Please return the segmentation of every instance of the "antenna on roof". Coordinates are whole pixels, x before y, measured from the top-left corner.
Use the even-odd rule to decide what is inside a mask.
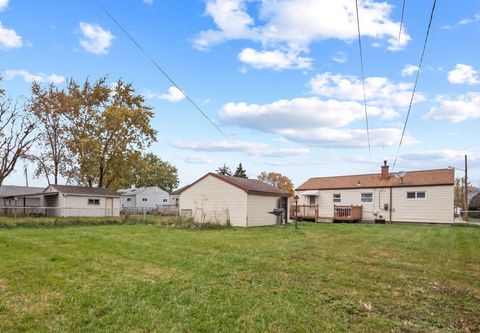
[[[395,174],[399,179],[400,177],[401,183],[402,185],[403,183],[403,178],[406,176],[407,172],[405,171],[398,171],[400,172],[396,172]]]

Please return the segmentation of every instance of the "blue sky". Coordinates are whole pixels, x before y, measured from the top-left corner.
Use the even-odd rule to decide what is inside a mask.
[[[2,86],[13,96],[28,96],[32,80],[61,85],[70,77],[80,81],[107,75],[112,82],[119,78],[133,83],[138,92],[143,94],[156,113],[152,124],[158,131],[158,142],[151,147],[152,151],[178,167],[181,184],[186,184],[225,163],[233,169],[241,161],[251,178],[263,171],[277,171],[289,176],[297,186],[310,177],[377,172],[384,158],[393,163],[409,101],[431,8],[431,1],[407,1],[402,36],[398,41],[401,1],[359,1],[372,152],[371,160],[368,153],[361,85],[354,0],[156,0],[100,1],[122,25],[198,104],[228,136],[228,141],[189,104],[134,46],[94,1],[50,1],[0,0],[0,68],[3,78]],[[405,138],[396,167],[397,171],[462,166],[464,153],[470,156],[470,177],[478,184],[480,180],[480,154],[478,129],[480,124],[480,45],[477,41],[480,31],[480,0],[438,1],[429,41]],[[20,164],[18,170],[5,183],[24,184]],[[45,185],[44,179],[30,179],[30,184]]]

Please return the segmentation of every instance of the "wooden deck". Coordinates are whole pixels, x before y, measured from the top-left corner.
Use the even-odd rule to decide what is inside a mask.
[[[363,206],[361,205],[334,205],[334,220],[337,221],[345,221],[349,222],[361,220],[363,215]]]
[[[290,217],[292,220],[296,218],[303,219],[311,220],[315,220],[316,221],[319,216],[319,210],[317,205],[298,205],[298,212],[297,212],[295,204],[292,204],[290,208]]]

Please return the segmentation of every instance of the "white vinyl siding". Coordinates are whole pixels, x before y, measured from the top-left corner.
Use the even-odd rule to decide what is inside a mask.
[[[113,198],[101,197],[94,198],[77,195],[66,195],[63,199],[60,193],[60,201],[64,203],[64,207],[60,207],[57,211],[57,216],[65,215],[66,216],[96,216],[94,217],[103,216],[119,216],[120,210],[120,198],[118,197]],[[98,204],[90,204],[87,202],[91,200],[98,200]],[[107,199],[113,200],[113,203],[110,201],[108,202],[109,206],[107,206]],[[114,209],[112,211],[112,204]]]
[[[215,222],[224,223],[228,218],[233,226],[246,226],[247,210],[247,196],[246,192],[213,176],[208,176],[186,189],[181,193],[180,204],[180,210],[191,210],[195,221],[200,222]]]
[[[453,223],[453,185],[447,185],[445,186],[403,187],[394,187],[392,190],[392,222]],[[375,190],[364,188],[357,189],[335,190],[321,190],[318,198],[319,216],[326,219],[333,219],[333,208],[334,204],[349,205],[363,205],[363,220],[373,220],[376,218],[384,218],[387,222],[389,219],[389,210],[384,210],[385,204],[390,204],[390,188],[380,188]],[[361,193],[369,193],[373,193],[373,202],[361,202]],[[425,197],[416,199],[407,199],[407,192],[425,193]],[[302,195],[302,191],[298,191],[299,199],[298,205],[309,205],[308,198]],[[341,203],[332,202],[333,194],[341,194]]]
[[[279,207],[279,197],[258,195],[257,195],[249,194],[247,198],[248,218],[247,222],[248,226],[255,226],[276,225],[276,216],[267,212],[273,211],[273,209]]]
[[[393,188],[393,206],[394,210],[392,220],[398,222],[416,222],[439,223],[452,223],[453,219],[454,193],[453,186],[428,186],[430,187]],[[407,192],[426,192],[426,198],[411,199],[407,199]]]

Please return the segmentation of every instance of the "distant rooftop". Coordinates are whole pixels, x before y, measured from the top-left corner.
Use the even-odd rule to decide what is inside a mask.
[[[7,185],[4,185],[0,186],[0,197],[8,197],[24,195],[28,195],[41,193],[44,189],[43,187],[27,187],[23,186]]]
[[[62,193],[69,194],[93,195],[106,196],[111,196],[116,197],[120,196],[118,193],[110,189],[106,188],[85,187],[83,186],[61,185],[51,185],[50,187]]]

